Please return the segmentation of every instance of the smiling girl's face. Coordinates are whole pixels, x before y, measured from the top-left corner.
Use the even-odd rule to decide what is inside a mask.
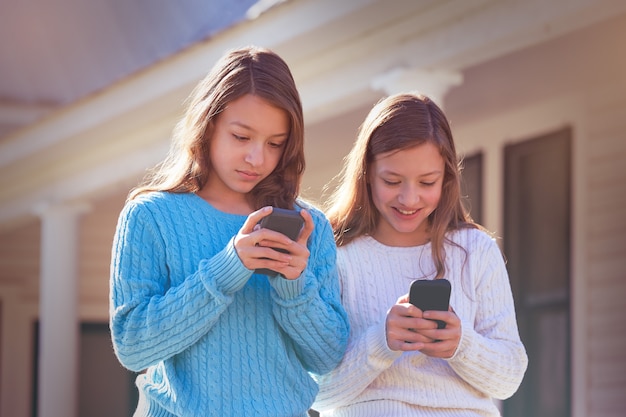
[[[372,199],[374,204],[380,215],[376,228],[372,235],[378,241],[389,246],[415,246],[425,244],[430,238],[428,231],[428,216],[436,209],[441,197],[444,175],[445,163],[436,146],[428,142],[417,146],[378,155],[371,164],[368,175]]]

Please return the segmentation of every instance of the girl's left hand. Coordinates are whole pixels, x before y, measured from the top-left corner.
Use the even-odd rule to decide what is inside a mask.
[[[461,321],[450,306],[449,311],[437,311],[433,310],[423,312],[423,318],[431,320],[440,320],[445,322],[446,326],[442,329],[422,330],[422,334],[431,338],[431,342],[426,342],[420,351],[428,356],[440,358],[449,358],[453,356],[460,342],[461,334]]]
[[[314,224],[312,217],[306,210],[302,209],[300,213],[304,221],[304,225],[297,239],[293,241],[281,233],[268,229],[257,227],[258,222],[270,213],[271,209],[265,207],[251,214],[235,238],[235,247],[240,258],[245,266],[249,269],[254,269],[268,268],[281,274],[288,279],[297,279],[306,268],[310,253],[307,247],[307,241],[313,230]],[[288,254],[276,251],[271,247],[277,247],[287,250]]]

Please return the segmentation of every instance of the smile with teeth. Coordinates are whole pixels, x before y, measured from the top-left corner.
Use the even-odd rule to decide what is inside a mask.
[[[404,215],[410,215],[414,214],[419,210],[414,210],[408,211],[397,208],[396,209],[397,211]]]

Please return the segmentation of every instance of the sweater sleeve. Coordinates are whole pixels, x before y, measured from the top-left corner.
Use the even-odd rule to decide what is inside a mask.
[[[476,389],[494,398],[505,399],[514,394],[521,382],[527,366],[528,360],[525,349],[520,339],[515,315],[514,302],[507,273],[501,251],[493,239],[485,239],[483,244],[476,251],[474,261],[477,275],[475,294],[477,298],[477,313],[474,323],[464,321],[462,316],[462,337],[458,348],[453,357],[448,360],[449,364],[461,378]]]
[[[372,325],[358,337],[350,340],[344,357],[340,364],[332,371],[324,375],[317,377],[320,389],[313,406],[315,410],[324,411],[351,404],[381,373],[389,368],[397,358],[401,356],[402,352],[390,350],[386,342],[385,321]]]
[[[202,260],[194,273],[184,279],[177,286],[172,286],[168,269],[165,243],[159,228],[163,226],[156,221],[153,214],[146,205],[132,201],[122,211],[119,218],[112,249],[110,288],[110,326],[115,353],[122,364],[133,371],[139,371],[179,353],[195,343],[208,332],[220,315],[232,301],[233,292],[243,287],[252,273],[241,264],[231,242],[222,250],[209,259]]]
[[[316,209],[308,208],[315,222],[315,229],[310,238],[308,246],[310,251],[309,261],[306,269],[297,280],[287,280],[279,276],[269,279],[273,289],[272,293],[274,315],[279,324],[295,345],[299,358],[307,371],[316,374],[323,374],[334,368],[340,361],[346,348],[349,329],[347,315],[340,301],[338,278],[336,266],[336,247],[330,225],[324,215]]]

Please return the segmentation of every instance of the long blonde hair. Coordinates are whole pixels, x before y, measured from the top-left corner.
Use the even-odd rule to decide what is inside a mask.
[[[326,211],[334,231],[335,238],[338,246],[345,245],[361,235],[373,233],[381,216],[373,203],[367,178],[370,167],[376,156],[384,153],[411,148],[426,143],[432,143],[437,147],[445,163],[441,197],[438,206],[428,218],[428,224],[431,237],[432,253],[437,271],[437,278],[445,274],[445,252],[444,245],[446,232],[467,227],[478,228],[462,205],[460,187],[460,161],[458,160],[449,123],[442,110],[429,98],[420,94],[402,93],[387,97],[374,106],[359,129],[358,135],[353,147],[349,153],[338,177],[340,183],[328,200]]]
[[[128,200],[150,191],[165,191],[177,193],[197,192],[206,184],[211,168],[209,154],[211,137],[216,117],[222,112],[229,103],[247,94],[255,95],[286,112],[290,121],[290,131],[283,154],[275,170],[249,193],[250,202],[255,209],[267,205],[292,209],[299,192],[301,178],[305,168],[303,112],[299,94],[288,65],[276,53],[264,48],[250,46],[229,51],[218,61],[208,74],[196,87],[188,99],[185,114],[175,127],[170,150],[165,160],[152,169],[141,184],[130,192]]]

